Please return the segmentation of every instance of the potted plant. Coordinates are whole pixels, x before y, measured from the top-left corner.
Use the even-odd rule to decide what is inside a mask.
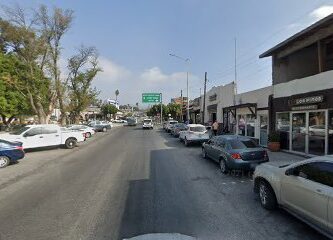
[[[268,137],[268,145],[269,151],[270,149],[273,153],[274,152],[280,151],[280,136],[279,132],[273,131],[275,132],[271,132]]]

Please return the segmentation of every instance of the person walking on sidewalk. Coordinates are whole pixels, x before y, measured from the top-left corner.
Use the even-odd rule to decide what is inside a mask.
[[[212,128],[214,136],[216,136],[217,135],[218,127],[219,126],[217,121],[215,120],[216,121],[212,124]]]

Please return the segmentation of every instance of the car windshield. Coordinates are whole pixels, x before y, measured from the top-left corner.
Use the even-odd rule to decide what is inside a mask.
[[[205,132],[206,130],[207,129],[203,126],[197,126],[193,127],[190,127],[190,131],[197,132]]]
[[[20,135],[27,130],[31,128],[29,127],[23,127],[19,129],[10,133],[12,135]]]
[[[148,124],[152,122],[151,120],[144,120],[144,123],[148,123]]]
[[[176,121],[170,121],[169,124],[171,125],[173,125],[179,122]]]
[[[258,147],[257,143],[253,140],[252,139],[242,140],[234,139],[236,140],[230,140],[229,143],[232,149],[241,149],[252,148],[256,148]]]

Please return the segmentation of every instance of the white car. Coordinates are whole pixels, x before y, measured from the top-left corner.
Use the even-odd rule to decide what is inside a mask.
[[[261,204],[266,209],[273,209],[277,206],[280,206],[301,220],[307,223],[330,238],[333,238],[333,155],[317,157],[288,165],[280,166],[276,166],[266,163],[257,166],[254,173],[254,190],[259,196]]]
[[[166,125],[165,131],[166,129],[167,132],[171,132],[171,130],[174,124],[178,123],[178,121],[174,120],[169,120]]]
[[[1,139],[13,142],[22,142],[24,149],[28,149],[44,147],[52,146],[65,145],[66,148],[70,149],[76,147],[77,143],[85,140],[85,134],[79,131],[65,130],[58,125],[50,124],[45,125],[41,124],[39,125],[28,125],[16,131],[11,133],[1,134],[0,139]]]
[[[93,128],[86,125],[71,125],[67,127],[68,129],[73,130],[80,131],[84,133],[85,133],[85,137],[88,138],[93,137],[91,136],[95,134],[95,132]]]
[[[143,122],[142,128],[145,129],[149,128],[147,129],[153,129],[153,124],[152,119],[144,119]]]
[[[179,138],[182,142],[183,140],[186,146],[187,146],[192,143],[201,143],[206,142],[210,139],[209,136],[208,131],[207,131],[205,126],[200,124],[189,124],[188,126],[187,124],[187,129],[184,131],[180,131],[179,134]]]

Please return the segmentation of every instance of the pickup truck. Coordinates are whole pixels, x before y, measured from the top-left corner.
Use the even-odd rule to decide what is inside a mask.
[[[85,140],[85,133],[77,131],[65,130],[58,125],[50,124],[41,124],[39,125],[28,125],[21,128],[11,133],[0,134],[0,139],[13,142],[21,142],[24,149],[41,148],[41,147],[56,146],[64,145],[66,148],[71,149],[75,147],[77,143]]]

